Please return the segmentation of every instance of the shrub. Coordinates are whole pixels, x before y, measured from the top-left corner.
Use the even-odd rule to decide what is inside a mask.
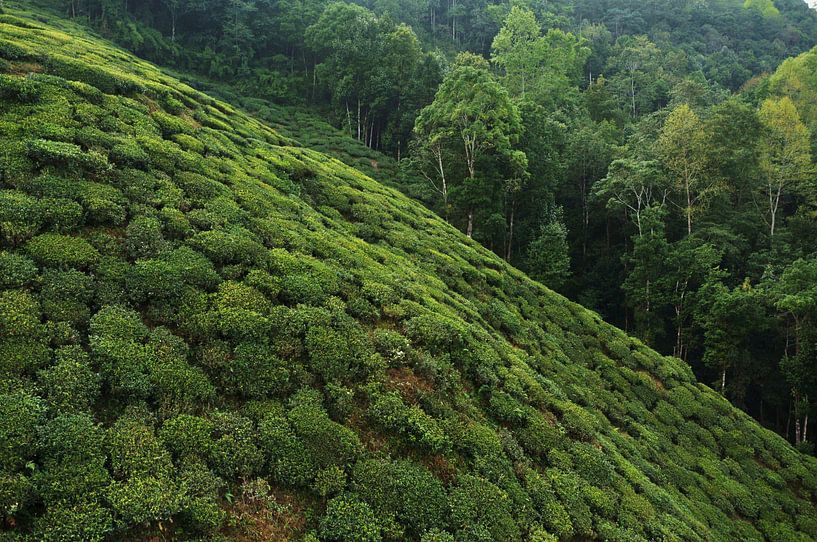
[[[49,54],[47,65],[48,72],[66,79],[86,83],[107,94],[113,94],[119,92],[143,92],[144,88],[136,79],[122,74],[116,74],[110,70],[56,53]]]
[[[325,515],[320,520],[320,532],[322,539],[339,542],[378,542],[382,539],[380,525],[373,511],[368,505],[353,494],[344,494],[330,500],[327,506]]]
[[[18,513],[23,512],[33,499],[35,495],[35,490],[31,481],[27,476],[19,473],[15,474],[4,471],[0,473],[0,515],[7,517],[16,517]],[[0,540],[3,540],[2,535],[0,535]]]
[[[91,320],[89,333],[93,344],[94,338],[116,339],[129,342],[141,342],[148,336],[148,329],[142,322],[139,314],[134,311],[121,306],[111,305],[102,308]]]
[[[125,247],[128,257],[134,260],[149,258],[154,257],[161,251],[165,244],[162,234],[161,224],[156,218],[144,217],[135,217],[128,225],[126,229]]]
[[[342,382],[350,380],[357,376],[362,376],[368,373],[371,362],[372,350],[368,337],[357,323],[351,322],[338,329],[321,326],[312,326],[306,334],[305,345],[309,354],[310,364],[314,371],[322,377],[325,382],[337,381]]]
[[[97,262],[100,256],[96,249],[85,240],[79,237],[73,237],[57,234],[47,233],[38,236],[29,241],[26,246],[27,251],[38,264],[48,267],[60,268],[71,267],[85,269]]]
[[[163,442],[165,447],[179,460],[188,460],[192,458],[206,459],[211,455],[213,440],[212,434],[215,427],[211,421],[205,418],[186,414],[181,414],[165,421],[158,435]]]
[[[7,290],[0,292],[0,337],[22,337],[29,338],[38,336],[41,330],[40,319],[40,307],[36,300],[28,292],[17,290]]]
[[[110,484],[110,476],[105,467],[105,456],[102,444],[104,433],[88,414],[70,414],[57,417],[50,421],[39,431],[38,444],[38,454],[42,462],[42,468],[34,474],[39,496],[45,503],[50,504],[61,502],[75,502],[99,497],[101,491]]]
[[[233,357],[230,361],[227,369],[219,372],[219,377],[223,384],[224,389],[227,393],[253,399],[262,399],[282,395],[289,389],[290,373],[286,363],[279,359],[269,346],[252,342],[245,342],[236,347]]]
[[[56,351],[56,364],[39,373],[39,378],[49,405],[53,410],[66,413],[87,411],[94,403],[100,394],[100,378],[91,368],[87,354],[79,346],[67,346]]]
[[[226,512],[219,507],[219,492],[226,484],[199,462],[194,462],[184,466],[179,475],[179,487],[184,499],[183,509],[181,511],[181,519],[189,529],[197,533],[211,533],[221,526],[226,516]]]
[[[105,156],[95,151],[84,152],[79,146],[71,143],[41,139],[37,139],[28,142],[28,152],[31,157],[43,165],[66,167],[74,171],[83,171],[98,172],[109,168],[108,160]]]
[[[437,529],[433,529],[423,533],[421,538],[421,542],[454,542],[454,537],[450,533]]]
[[[0,395],[0,468],[12,473],[24,466],[27,461],[34,454],[38,428],[43,421],[45,409],[40,399],[23,391],[17,391]]]
[[[471,475],[462,475],[458,481],[457,485],[450,493],[451,517],[452,525],[467,536],[468,528],[474,528],[481,529],[490,536],[491,540],[498,541],[517,542],[521,541],[521,535],[518,527],[511,512],[511,504],[507,494],[488,481]]]
[[[38,269],[32,260],[22,255],[4,251],[0,251],[0,288],[19,288],[27,285],[36,275]]]
[[[10,337],[0,340],[0,382],[7,378],[32,375],[39,369],[49,364],[51,357],[51,349],[43,342],[44,338],[34,339],[22,337]]]
[[[557,425],[550,421],[543,415],[537,411],[530,414],[525,426],[515,430],[514,433],[521,446],[531,455],[542,457],[546,456],[553,448],[557,447],[563,437],[563,433]]]
[[[83,222],[84,209],[80,204],[66,198],[42,198],[39,203],[42,215],[42,220],[49,230],[57,232],[64,233],[75,231],[79,225]]]
[[[390,367],[398,367],[402,365],[407,361],[411,347],[407,339],[401,333],[387,329],[376,329],[373,334],[373,344],[376,351],[380,354]]]
[[[322,497],[325,497],[338,494],[345,489],[346,481],[346,475],[343,469],[335,465],[319,470],[316,474],[312,487],[315,492]]]
[[[218,475],[228,480],[236,480],[240,478],[249,478],[258,472],[263,463],[263,455],[256,445],[255,438],[255,431],[251,420],[232,412],[220,411],[212,414],[210,418],[214,425],[215,438],[210,454],[209,463]]]
[[[23,103],[32,103],[37,101],[41,95],[42,91],[41,85],[33,79],[28,77],[17,77],[9,75],[0,75],[0,99],[7,100],[11,100]],[[9,56],[8,51],[11,45],[3,42],[0,46],[0,56],[7,58],[10,56],[20,56],[17,54]]]
[[[358,437],[355,433],[346,427],[331,420],[324,409],[316,404],[304,402],[295,406],[289,411],[288,418],[295,432],[303,441],[307,450],[321,468],[333,465],[343,466],[354,461],[362,452],[362,446]]]
[[[132,477],[125,481],[115,481],[107,488],[106,497],[118,520],[125,525],[131,525],[146,524],[168,519],[181,510],[182,500],[178,487],[172,479],[164,476],[160,477],[139,475]]]
[[[286,418],[274,413],[270,413],[261,420],[258,427],[260,444],[266,459],[266,463],[273,480],[277,483],[295,487],[306,487],[312,479],[317,468],[314,460],[303,441],[296,435]]]
[[[159,412],[163,417],[183,412],[199,410],[215,401],[216,392],[214,387],[202,369],[192,366],[183,359],[173,359],[159,364],[150,368],[151,377],[158,396]]]
[[[450,448],[451,443],[443,430],[434,418],[428,415],[417,405],[407,406],[397,393],[391,392],[376,397],[370,406],[369,413],[373,420],[382,426],[400,433],[410,444],[418,445],[422,448],[433,453],[443,452]]]
[[[40,296],[42,309],[46,318],[55,321],[66,321],[77,327],[85,327],[90,317],[88,305],[92,296],[92,287],[93,281],[91,277],[77,270],[71,270],[61,271],[50,269],[42,274]]]
[[[37,540],[44,542],[64,542],[68,541],[101,542],[109,537],[114,528],[111,511],[98,503],[91,502],[78,504],[60,503],[50,507],[46,512],[37,522],[36,534]]]
[[[30,238],[38,232],[42,224],[42,213],[38,201],[22,192],[7,190],[0,190],[0,237],[13,246],[17,245]]]
[[[405,324],[406,335],[415,343],[424,346],[434,352],[445,352],[461,347],[465,338],[465,332],[461,325],[443,316],[432,314],[426,314],[411,318]]]
[[[410,534],[416,537],[433,528],[444,528],[448,526],[448,500],[446,492],[441,482],[422,466],[409,461],[365,460],[355,464],[352,474],[352,487],[358,495],[371,505],[378,517],[394,516],[399,523],[407,528]]]

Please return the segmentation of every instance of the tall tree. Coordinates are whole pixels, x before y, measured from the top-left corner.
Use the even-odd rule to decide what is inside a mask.
[[[682,201],[679,207],[683,209],[687,224],[688,234],[692,234],[693,216],[721,187],[716,177],[707,172],[707,137],[697,114],[687,105],[683,104],[674,109],[667,119],[660,134],[657,145],[658,154],[666,168],[672,176],[676,189],[680,194]]]
[[[457,141],[460,148],[459,155],[467,175],[465,181],[467,191],[477,189],[477,167],[480,160],[490,153],[509,159],[513,152],[512,144],[518,140],[521,128],[520,114],[507,92],[492,76],[485,60],[472,54],[463,53],[458,58],[453,69],[445,78],[431,104],[422,110],[417,120],[415,130],[418,136],[428,141]],[[472,204],[467,204],[466,214],[467,218],[466,233],[470,238],[473,234],[475,209]]]
[[[792,410],[795,420],[795,444],[799,444],[807,438],[808,422],[808,410],[810,406],[810,393],[817,389],[817,333],[815,326],[817,315],[817,258],[799,259],[786,269],[770,289],[774,305],[782,314],[787,316],[792,333],[793,340],[787,341],[785,351],[781,361],[781,369],[789,384],[792,396]]]
[[[648,227],[655,225],[654,218],[645,224],[644,215],[655,207],[663,207],[666,202],[669,192],[669,187],[660,173],[657,161],[646,161],[633,158],[625,158],[613,161],[609,168],[607,176],[594,187],[593,196],[606,202],[608,209],[620,209],[632,218],[637,229],[638,237],[642,237]]]
[[[762,196],[766,203],[764,216],[769,226],[770,238],[775,235],[783,198],[793,194],[802,193],[804,184],[813,172],[810,153],[809,132],[800,119],[795,105],[787,96],[779,100],[769,99],[762,104],[759,115],[763,128],[760,146],[760,167],[765,181],[762,188]]]

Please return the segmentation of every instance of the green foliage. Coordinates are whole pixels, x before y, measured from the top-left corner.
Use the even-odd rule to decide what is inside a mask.
[[[26,459],[32,456],[38,427],[42,420],[45,410],[41,400],[23,391],[17,391],[12,393],[7,392],[0,395],[0,410],[2,422],[0,426],[0,465],[4,470],[13,472],[24,466]]]
[[[452,490],[450,498],[452,524],[457,530],[457,536],[465,540],[479,540],[486,536],[490,539],[500,541],[521,541],[521,534],[511,512],[511,504],[506,493],[488,481],[473,476],[465,475],[458,481],[458,485]]]
[[[448,499],[444,488],[440,481],[420,465],[407,461],[392,462],[375,460],[366,460],[356,463],[352,473],[352,486],[357,494],[369,503],[379,518],[392,516],[411,533],[417,536],[432,529],[447,525],[448,521]]]
[[[381,533],[381,528],[376,516],[370,507],[353,494],[344,494],[329,500],[325,516],[321,519],[320,528],[321,536],[327,540],[342,542],[378,542],[382,540]]]
[[[16,288],[27,285],[36,275],[38,270],[34,262],[25,256],[9,252],[4,251],[0,253],[0,286],[4,288]]]
[[[98,251],[85,240],[79,237],[72,237],[58,234],[46,233],[36,237],[27,243],[26,249],[32,258],[40,265],[57,268],[72,267],[83,269],[87,268],[95,263],[99,257]]]
[[[37,7],[31,15],[14,7],[0,17],[0,150],[0,510],[4,540],[216,539],[265,537],[337,540],[666,540],[813,539],[814,461],[730,406],[727,400],[694,380],[690,368],[678,359],[660,355],[482,249],[420,205],[313,148],[325,149],[396,184],[395,163],[315,121],[311,114],[235,97],[281,133]],[[669,37],[631,38],[638,21],[620,19],[617,41],[598,24],[581,24],[581,38],[563,31],[571,16],[553,2],[511,12],[502,4],[431,8],[393,2],[394,19],[414,10],[440,17],[434,28],[407,27],[358,6],[304,2],[178,4],[175,46],[144,24],[143,12],[166,13],[166,4],[101,4],[78,2],[78,20],[91,21],[145,53],[241,76],[246,89],[253,85],[263,58],[270,94],[283,85],[330,104],[356,135],[359,97],[361,136],[369,145],[404,151],[416,112],[431,101],[440,65],[421,51],[426,32],[440,40],[445,19],[464,48],[482,31],[481,51],[504,20],[495,69],[475,54],[459,57],[424,119],[429,121],[426,173],[433,174],[435,152],[441,151],[449,201],[437,209],[513,263],[524,266],[530,247],[576,271],[561,287],[639,330],[648,319],[658,347],[675,346],[692,361],[704,347],[730,352],[726,390],[751,389],[759,373],[786,386],[764,385],[764,408],[784,407],[800,393],[791,417],[813,413],[813,267],[807,190],[790,191],[778,240],[770,244],[753,202],[761,122],[752,105],[729,103],[708,109],[720,97],[708,56],[679,55]],[[679,170],[660,160],[656,142],[674,142],[661,152],[666,159],[688,141],[670,134],[664,114],[642,116],[665,103],[716,142],[702,149],[707,174],[725,188],[696,210],[694,235],[687,236]],[[524,94],[518,85],[531,62],[542,68]],[[277,47],[307,34],[314,37],[277,58]],[[724,6],[702,5],[687,13],[691,21]],[[799,339],[780,365],[786,330]],[[545,243],[536,237],[543,224],[559,231]],[[579,74],[592,67],[593,83],[580,91]],[[700,66],[707,79],[685,73],[686,64]],[[763,257],[745,257],[760,246],[771,248]],[[196,53],[194,43],[210,43],[211,53]],[[637,125],[626,122],[634,97]],[[218,29],[204,38],[195,25]],[[571,4],[588,21],[587,5]],[[285,82],[272,72],[287,67]]]
[[[59,412],[87,412],[93,405],[101,393],[99,377],[90,366],[88,355],[80,348],[76,346],[67,346],[60,349],[55,353],[56,363],[52,366],[40,372],[39,379],[42,383],[44,393],[50,408]]]

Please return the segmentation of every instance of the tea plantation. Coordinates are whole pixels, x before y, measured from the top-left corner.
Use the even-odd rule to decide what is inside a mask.
[[[598,540],[623,541],[807,541],[817,539],[817,460],[803,455],[695,379],[682,361],[659,355],[512,268],[410,199],[328,156],[298,145],[264,123],[193,89],[69,23],[7,4],[0,18],[0,397],[0,541],[309,540],[352,542],[411,540],[430,542]]]

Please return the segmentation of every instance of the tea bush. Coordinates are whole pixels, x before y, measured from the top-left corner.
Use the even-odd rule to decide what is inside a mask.
[[[138,540],[223,541],[263,536],[319,541],[420,540],[424,542],[598,540],[810,540],[816,538],[817,463],[736,411],[717,392],[694,382],[690,369],[678,360],[662,357],[483,250],[417,203],[343,163],[351,163],[389,182],[396,182],[397,163],[371,164],[372,154],[301,112],[254,100],[252,110],[280,131],[187,85],[49,12],[12,1],[0,17],[0,408],[0,540],[91,541]]]

